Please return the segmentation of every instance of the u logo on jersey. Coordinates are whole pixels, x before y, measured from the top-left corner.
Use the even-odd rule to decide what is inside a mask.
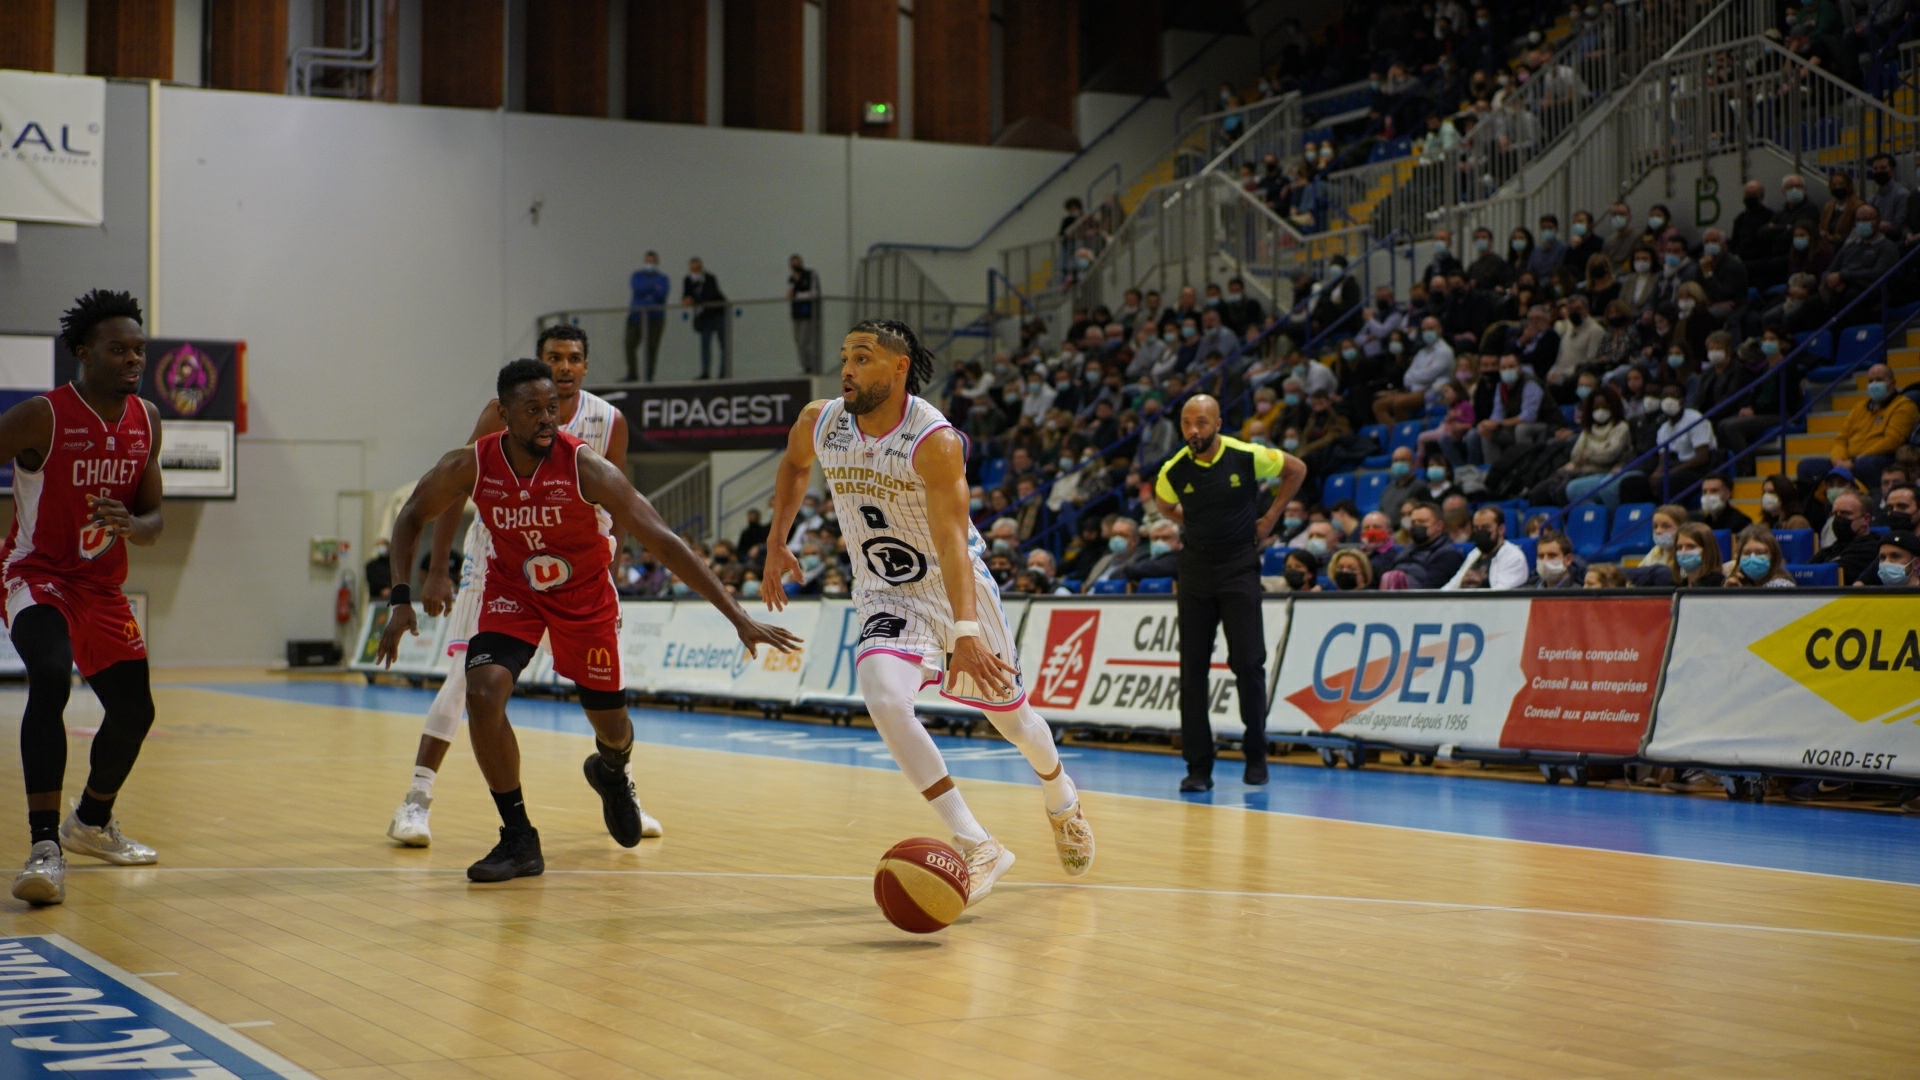
[[[109,550],[117,537],[112,530],[102,525],[89,523],[82,526],[79,533],[79,553],[82,558],[89,561],[94,560]]]
[[[542,553],[531,556],[524,564],[524,572],[530,586],[537,592],[545,592],[563,585],[571,578],[572,567],[566,560],[551,554]]]

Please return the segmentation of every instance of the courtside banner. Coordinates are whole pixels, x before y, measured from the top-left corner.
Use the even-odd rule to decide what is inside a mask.
[[[629,451],[705,451],[725,449],[773,449],[785,447],[791,426],[812,395],[809,379],[790,379],[706,381],[606,388],[594,390],[627,416],[630,435]]]
[[[1646,758],[1665,761],[1910,778],[1920,777],[1920,611],[1920,600],[1888,590],[1847,590],[1837,593],[1761,590],[1685,596],[1680,603],[1677,635]]]
[[[1671,598],[1529,598],[1493,595],[1409,593],[1402,598],[1299,597],[1293,602],[1292,623],[1268,727],[1274,733],[1331,734],[1401,746],[1526,750],[1629,756],[1637,752],[1649,722],[1669,629]]]
[[[385,672],[413,676],[444,675],[450,667],[451,662],[445,650],[446,616],[428,616],[420,606],[415,606],[417,633],[402,635],[397,647],[395,661],[390,669],[379,665],[375,659],[379,643],[385,631],[390,609],[386,602],[377,602],[368,606],[364,614],[357,647],[348,665],[349,669],[367,672]]]
[[[1047,720],[1063,723],[1082,722],[1179,731],[1179,636],[1177,602],[1161,598],[1100,599],[1043,597],[1031,602],[1021,646],[1023,672],[1031,702]],[[1236,683],[1228,667],[1224,630],[1215,637],[1207,704],[1215,732],[1230,734],[1242,732]],[[1287,601],[1275,598],[1262,604],[1265,639],[1264,669],[1271,680],[1276,652],[1287,634]]]
[[[101,78],[0,69],[0,219],[97,226],[103,224],[104,128],[106,81]],[[11,4],[6,18],[17,20],[26,18]]]
[[[818,641],[810,641],[795,701],[799,704],[828,705],[864,709],[855,665],[864,624],[850,599],[828,599],[820,601],[820,612],[814,632]],[[977,715],[978,710],[941,698],[937,682],[923,687],[916,699],[916,706],[932,706],[944,712]],[[1028,601],[1009,597],[1001,602],[1009,624],[1019,642],[1021,619],[1027,615]],[[944,657],[930,658],[934,667],[944,667]],[[1006,658],[1021,666],[1017,658]]]
[[[619,637],[625,687],[630,690],[643,692],[648,688],[649,670],[646,665],[647,658],[654,654],[654,647],[670,623],[674,604],[667,600],[625,601],[620,602],[621,622]]]
[[[627,688],[645,692],[687,693],[747,700],[792,701],[797,694],[806,658],[806,648],[790,655],[764,646],[751,658],[733,626],[720,611],[704,599],[673,602],[671,617],[640,653],[639,666],[643,673]],[[753,618],[783,628],[811,642],[820,613],[818,601],[796,601],[780,612],[768,612],[757,606],[750,612]]]

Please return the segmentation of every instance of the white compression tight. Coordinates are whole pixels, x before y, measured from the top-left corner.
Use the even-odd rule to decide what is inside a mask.
[[[466,690],[465,652],[456,652],[452,665],[428,710],[423,730],[424,734],[450,743],[455,741],[464,715]]]
[[[876,652],[859,661],[858,673],[860,687],[873,723],[909,782],[923,792],[948,774],[940,751],[914,713],[914,701],[924,681],[922,666],[902,657]],[[1020,751],[1036,773],[1042,776],[1054,774],[1061,764],[1048,724],[1024,699],[1019,709],[984,713],[997,731]]]

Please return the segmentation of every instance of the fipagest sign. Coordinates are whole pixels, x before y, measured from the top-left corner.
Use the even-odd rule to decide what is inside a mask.
[[[1022,667],[1031,702],[1044,717],[1055,722],[1085,722],[1180,730],[1179,624],[1177,603],[1170,599],[1048,598],[1032,601],[1021,642]],[[1235,735],[1242,731],[1236,682],[1228,666],[1225,635],[1217,632],[1209,672],[1208,709],[1216,732]],[[1270,683],[1276,652],[1287,631],[1287,603],[1282,599],[1263,602],[1264,646],[1261,659]]]
[[[0,69],[0,219],[97,226],[103,224],[104,131],[106,82],[100,78]]]
[[[1268,727],[1274,733],[1333,734],[1368,741],[1423,748],[1520,749],[1630,756],[1637,751],[1648,725],[1669,629],[1671,598],[1564,598],[1455,594],[1436,606],[1433,594],[1409,593],[1407,599],[1298,598]]]
[[[1872,589],[1816,594],[1771,590],[1685,596],[1680,603],[1678,631],[1646,756],[1654,760],[1920,778],[1920,600],[1909,591]]]

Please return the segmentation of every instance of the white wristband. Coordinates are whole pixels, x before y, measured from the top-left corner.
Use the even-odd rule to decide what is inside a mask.
[[[953,643],[957,645],[958,640],[964,637],[972,637],[979,638],[983,637],[980,625],[976,620],[957,620],[953,623],[952,634]]]

